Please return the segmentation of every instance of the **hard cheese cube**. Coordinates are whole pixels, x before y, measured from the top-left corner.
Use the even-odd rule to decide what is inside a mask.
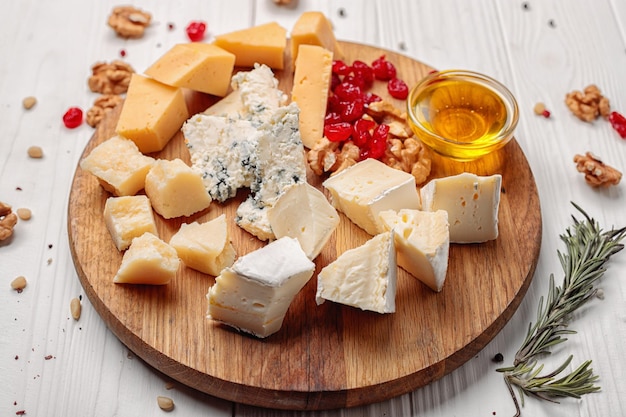
[[[450,242],[455,243],[478,243],[496,239],[498,235],[498,216],[502,176],[498,174],[490,176],[479,176],[469,173],[463,173],[458,175],[432,180],[421,189],[422,210],[429,211],[444,210],[448,212],[448,219],[450,226]]]
[[[319,46],[309,45],[301,45],[296,63],[292,93],[292,100],[296,102],[300,108],[299,125],[302,142],[307,148],[311,148],[324,136],[324,120],[326,111],[333,58],[332,52]]]
[[[117,134],[134,141],[142,153],[156,152],[162,150],[169,141],[180,128],[189,115],[182,90],[176,87],[169,86],[135,73],[132,76],[116,129]]]
[[[189,88],[189,89],[219,96],[225,96],[228,90],[236,56],[231,53],[215,45],[195,42],[184,44],[177,44],[168,51],[144,72],[145,74],[165,84],[177,87]]]
[[[271,228],[277,238],[288,236],[297,239],[309,259],[315,259],[329,239],[339,223],[339,216],[337,212],[327,200],[323,193],[308,183],[298,183],[287,188],[274,205],[268,209],[268,216]]]
[[[341,58],[342,54],[333,32],[332,26],[330,22],[323,13],[316,11],[308,11],[302,13],[294,25],[291,32],[291,46],[292,60],[295,62],[299,53],[299,46],[303,44],[316,45],[320,46],[330,51],[334,55],[335,59]]]
[[[315,264],[308,259],[296,239],[284,237],[240,258],[229,268],[225,268],[217,278],[207,295],[209,303],[208,317],[261,338],[266,337],[278,331],[281,327],[286,313],[294,297],[310,279],[315,269]]]
[[[444,284],[447,272],[450,241],[449,237],[448,216],[446,211],[440,210],[433,212],[425,212],[417,210],[403,210],[397,211],[390,210],[381,212],[380,216],[385,229],[394,231],[394,240],[396,248],[398,265],[435,291],[440,292]]]
[[[333,205],[347,216],[350,220],[370,234],[375,235],[383,230],[380,223],[379,214],[382,210],[418,209],[420,205],[419,197],[413,175],[390,167],[379,161],[371,158],[362,161],[344,170],[324,181],[323,185],[330,191]]]
[[[157,160],[146,176],[145,191],[150,200],[155,211],[166,219],[190,215],[207,208],[212,200],[204,186],[201,177],[180,159],[172,160]]]
[[[96,176],[104,189],[117,196],[127,196],[134,195],[144,187],[146,175],[154,163],[154,159],[141,153],[133,141],[118,136],[114,136],[95,147],[80,163],[80,167]]]
[[[158,235],[151,205],[149,199],[144,195],[138,195],[136,196],[110,197],[106,200],[104,211],[104,217],[105,223],[117,249],[121,251],[127,249],[130,245],[133,239],[142,235],[147,232]]]
[[[286,30],[276,22],[273,22],[217,36],[214,42],[216,45],[236,55],[235,66],[253,67],[255,63],[265,64],[274,69],[284,69],[284,53],[286,46]]]
[[[134,239],[128,249],[124,254],[121,265],[114,279],[114,283],[133,284],[144,284],[163,285],[169,283],[175,276],[179,268],[180,262],[175,249],[151,233],[146,233]]]
[[[223,214],[218,217],[208,222],[201,224],[197,222],[187,224],[183,223],[177,233],[173,235],[170,240],[169,244],[176,249],[179,257],[189,267],[204,273],[215,276],[219,274],[224,268],[232,265],[235,259],[236,253],[229,236],[225,215]]]
[[[318,281],[316,297],[317,304],[321,304],[326,300],[380,313],[395,313],[395,303],[397,272],[396,253],[394,244],[393,231],[382,233],[372,238],[363,245],[345,252],[334,261],[322,269],[318,275]]]

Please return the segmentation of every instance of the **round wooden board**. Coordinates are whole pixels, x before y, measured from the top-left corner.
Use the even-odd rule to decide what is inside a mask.
[[[325,409],[349,407],[382,401],[411,391],[444,376],[474,356],[498,333],[518,307],[530,283],[538,260],[541,238],[541,219],[539,199],[532,172],[517,142],[513,140],[496,154],[472,163],[454,163],[434,156],[432,178],[467,171],[482,175],[501,173],[503,180],[499,217],[499,236],[497,240],[481,244],[451,246],[447,279],[442,292],[435,293],[402,270],[398,268],[397,313],[382,315],[328,302],[318,306],[315,301],[316,281],[315,275],[294,300],[279,332],[263,340],[248,336],[208,320],[206,294],[215,279],[182,266],[174,281],[164,286],[115,285],[112,281],[122,257],[113,244],[103,220],[103,206],[108,195],[93,176],[77,167],[69,200],[68,225],[70,246],[77,273],[88,298],[107,325],[125,345],[152,366],[176,380],[198,390],[227,400],[276,409]],[[229,220],[231,237],[240,257],[263,244],[234,225],[234,211],[246,193],[241,192],[234,200],[224,205],[213,203],[210,208],[191,217],[166,221],[156,214],[159,235],[167,242],[182,222],[207,221],[224,212]],[[411,86],[432,69],[406,56],[368,46],[343,42],[345,61],[350,63],[357,59],[370,62],[383,54],[397,66],[399,75]],[[318,271],[345,250],[365,242],[370,237],[342,215],[341,224],[316,261]],[[85,156],[97,145],[113,135],[119,111],[118,107],[102,122],[84,151]],[[180,133],[156,157],[170,159],[178,156],[189,163],[189,156]],[[192,111],[201,111],[216,99],[205,95],[189,94],[188,102]],[[275,72],[282,90],[289,92],[293,83],[290,64],[284,70]],[[374,90],[387,98],[385,82],[377,82]],[[309,182],[321,188],[321,179],[309,174]]]

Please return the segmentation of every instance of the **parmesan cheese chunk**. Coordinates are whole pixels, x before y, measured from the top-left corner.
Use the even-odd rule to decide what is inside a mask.
[[[169,283],[175,276],[179,268],[180,262],[175,249],[151,233],[146,233],[134,239],[128,249],[124,254],[121,265],[114,279],[114,283],[127,284],[142,284],[163,285]]]
[[[110,197],[105,201],[104,216],[105,223],[117,249],[120,251],[127,249],[130,245],[133,239],[142,235],[147,232],[158,235],[153,213],[149,198],[143,195],[132,196]]]

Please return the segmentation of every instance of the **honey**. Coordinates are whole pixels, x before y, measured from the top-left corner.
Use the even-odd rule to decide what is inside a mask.
[[[428,146],[440,154],[459,160],[472,160],[485,155],[503,146],[508,142],[517,121],[517,107],[514,100],[508,91],[504,92],[490,84],[490,79],[478,77],[469,77],[452,71],[433,74],[415,88],[408,102],[411,126],[418,137]]]

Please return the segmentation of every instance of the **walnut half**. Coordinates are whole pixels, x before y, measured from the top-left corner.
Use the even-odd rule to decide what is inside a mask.
[[[11,206],[5,203],[0,202],[0,241],[6,240],[12,236],[14,227],[17,223],[18,219],[16,214],[12,210]]]
[[[115,30],[118,36],[125,38],[139,38],[143,36],[145,29],[151,23],[151,14],[131,6],[118,6],[113,9],[108,21],[108,25]]]
[[[115,60],[109,63],[103,62],[98,62],[92,66],[92,74],[88,80],[88,85],[91,91],[103,94],[122,94],[127,92],[131,77],[135,70],[128,64],[119,60]]]
[[[590,185],[594,187],[607,187],[611,185],[617,185],[620,181],[622,176],[621,172],[603,163],[600,159],[589,152],[586,152],[585,156],[578,154],[574,156],[574,161],[577,165],[577,170],[582,173],[584,173],[585,181]]]
[[[118,95],[110,94],[105,94],[100,96],[95,100],[93,105],[88,111],[86,115],[86,120],[87,124],[92,127],[96,127],[101,121],[106,113],[111,110],[116,106],[123,101],[122,97]]]
[[[574,91],[567,94],[565,99],[565,103],[573,114],[581,120],[587,122],[591,122],[599,117],[608,118],[610,111],[610,103],[608,99],[602,95],[598,87],[592,84],[588,86],[582,91]]]

